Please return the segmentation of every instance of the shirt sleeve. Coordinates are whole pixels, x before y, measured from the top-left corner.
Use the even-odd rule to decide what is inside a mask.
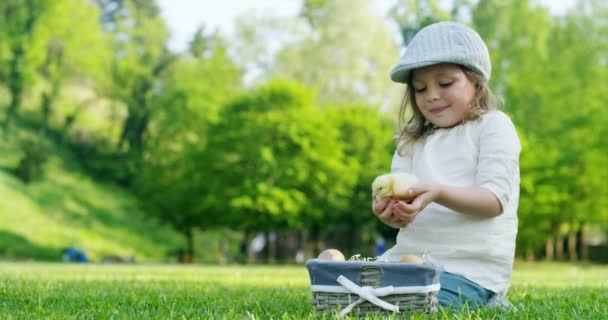
[[[410,150],[407,151],[406,154],[402,155],[399,154],[399,147],[398,147],[393,156],[393,157],[391,165],[391,172],[404,172],[411,173],[412,169],[412,151]]]
[[[481,125],[478,166],[476,177],[477,185],[493,192],[500,202],[503,212],[509,204],[519,187],[519,157],[521,149],[521,145],[514,125],[509,117],[502,112],[492,112],[491,114],[487,114]]]

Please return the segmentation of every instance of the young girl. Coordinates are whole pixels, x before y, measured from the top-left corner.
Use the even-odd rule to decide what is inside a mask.
[[[521,147],[514,125],[506,114],[497,110],[488,83],[492,71],[488,50],[480,36],[470,28],[454,22],[440,22],[426,27],[418,32],[391,73],[392,81],[408,84],[399,118],[403,124],[392,163],[392,172],[411,172],[421,181],[408,191],[413,200],[407,202],[391,198],[373,199],[373,211],[381,221],[400,230],[394,246],[382,256],[390,259],[408,254],[427,255],[442,266],[441,287],[438,297],[441,306],[457,308],[465,304],[471,307],[486,305],[492,296],[500,297],[505,294],[509,286],[513,263],[517,228],[517,210],[519,194],[519,155]]]

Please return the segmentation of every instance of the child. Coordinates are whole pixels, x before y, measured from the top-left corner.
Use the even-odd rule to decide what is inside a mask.
[[[509,286],[513,263],[517,228],[517,210],[519,194],[519,155],[521,147],[514,125],[506,114],[496,109],[488,84],[491,72],[489,52],[481,37],[472,29],[456,22],[441,22],[425,27],[417,33],[391,74],[392,81],[408,84],[400,112],[403,128],[398,136],[397,148],[392,161],[392,172],[411,172],[421,181],[408,191],[413,200],[407,202],[391,198],[373,199],[373,211],[381,221],[400,230],[395,245],[382,256],[387,258],[403,256],[407,254],[427,255],[443,267],[438,303],[444,307],[460,307],[466,304],[473,308],[484,305],[494,296],[503,297]]]

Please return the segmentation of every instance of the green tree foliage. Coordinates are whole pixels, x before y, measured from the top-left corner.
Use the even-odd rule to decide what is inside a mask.
[[[46,9],[37,26],[36,36],[42,39],[34,42],[40,47],[34,47],[30,50],[41,53],[42,57],[38,72],[43,80],[42,93],[40,105],[43,126],[47,127],[53,114],[54,104],[61,93],[62,86],[67,84],[86,85],[95,89],[96,82],[105,78],[104,64],[108,61],[110,53],[107,49],[107,41],[103,35],[99,19],[100,14],[99,9],[90,4],[80,0],[62,0],[55,1],[53,6]],[[78,29],[78,33],[73,31]]]
[[[23,154],[15,170],[15,174],[26,184],[43,177],[44,171],[44,167],[48,159],[48,152],[44,143],[38,136],[30,135],[22,136],[19,142],[19,146]]]
[[[89,3],[79,0],[59,0],[57,1],[3,1],[0,5],[0,50],[0,83],[5,83],[9,89],[10,101],[5,124],[7,129],[11,119],[21,107],[24,95],[32,96],[42,92],[40,101],[42,120],[45,126],[52,113],[53,103],[61,93],[62,85],[69,81],[82,83],[86,81],[90,84],[101,78],[102,62],[107,56],[99,22],[99,10]]]
[[[196,170],[206,170],[199,167],[200,158],[196,157],[198,151],[206,145],[208,125],[212,122],[218,121],[219,112],[222,105],[240,89],[241,74],[232,61],[228,58],[225,45],[217,33],[206,36],[201,28],[195,35],[190,48],[191,54],[183,56],[169,67],[158,82],[161,92],[150,104],[152,108],[150,129],[147,138],[141,168],[135,178],[134,189],[142,201],[149,214],[169,223],[188,238],[189,252],[193,253],[194,229],[204,227],[208,221],[198,208],[202,197],[192,194],[199,188],[198,183],[206,183],[194,179]]]
[[[292,43],[300,41],[306,32],[303,25],[299,19],[289,19],[266,15],[253,11],[245,14],[237,18],[235,24],[235,35],[231,38],[230,45],[230,53],[234,60],[241,69],[245,71],[245,77],[246,85],[262,83],[270,78],[274,67],[277,51],[284,46],[290,46]]]
[[[340,130],[340,141],[344,146],[345,160],[349,167],[348,173],[356,177],[355,183],[349,191],[341,206],[336,208],[334,212],[322,226],[325,237],[333,241],[337,246],[350,253],[355,254],[377,235],[380,221],[374,218],[371,212],[371,183],[376,176],[390,171],[391,157],[395,147],[395,142],[393,138],[395,131],[394,121],[376,109],[365,105],[350,105],[347,106],[328,108],[327,113],[328,120]],[[342,231],[342,237],[338,237]]]
[[[303,0],[303,6],[301,10],[300,15],[306,19],[311,26],[316,26],[323,18],[325,12],[327,12],[327,6],[331,0]]]
[[[296,42],[285,48],[278,54],[273,74],[295,80],[318,88],[321,101],[338,105],[364,102],[379,105],[383,103],[394,103],[399,95],[388,88],[395,88],[388,76],[388,72],[398,58],[399,53],[395,45],[394,37],[384,20],[372,10],[370,0],[347,1],[343,0],[332,0],[330,1],[309,1],[302,14],[308,18],[310,28],[301,41]]]
[[[409,0],[405,1],[400,1],[395,4],[391,10],[390,16],[399,24],[403,43],[407,45],[418,31],[424,27],[433,23],[449,19],[450,17],[448,13],[440,7],[437,0]],[[455,4],[453,8],[458,8]]]
[[[317,89],[321,103],[339,105],[361,103],[392,105],[399,98],[396,86],[390,82],[388,71],[399,56],[393,34],[385,21],[373,9],[369,0],[348,1],[344,0],[330,0],[328,1],[306,1],[299,18],[282,19],[264,16],[260,17],[250,14],[239,19],[236,29],[236,45],[233,54],[239,64],[250,71],[250,79],[265,81],[273,76],[300,82]]]
[[[236,92],[241,88],[241,72],[228,56],[226,44],[217,32],[206,36],[201,28],[195,35],[191,43],[189,54],[185,54],[175,61],[157,81],[159,94],[150,102],[153,111],[151,118],[152,125],[148,134],[148,141],[146,145],[146,152],[156,152],[160,149],[159,155],[166,155],[167,150],[161,150],[163,148],[189,141],[196,144],[204,143],[206,128],[209,122],[217,120],[220,107]],[[188,149],[187,145],[182,147],[184,149]]]
[[[41,50],[33,50],[40,45],[35,41],[42,41],[36,34],[42,16],[58,3],[39,0],[18,1],[14,0],[8,0],[0,2],[0,79],[7,85],[10,95],[10,101],[5,120],[5,129],[8,129],[11,120],[20,108],[25,90],[33,85],[35,78],[35,69],[43,59]]]
[[[148,129],[151,111],[151,101],[155,99],[158,94],[155,87],[158,79],[175,59],[166,47],[169,34],[165,23],[160,16],[160,10],[157,4],[152,0],[141,1],[129,0],[124,1],[98,0],[98,4],[104,12],[103,17],[106,29],[112,36],[112,48],[115,55],[112,60],[110,68],[112,76],[107,79],[104,90],[110,98],[123,104],[126,108],[126,116],[123,123],[118,143],[119,147],[131,153],[134,157],[138,157],[143,150],[145,135]]]
[[[344,150],[338,139],[339,131],[324,119],[321,112],[316,106],[308,88],[278,81],[274,81],[267,85],[252,91],[223,108],[218,122],[210,127],[208,144],[199,159],[205,163],[200,172],[206,187],[200,191],[206,211],[221,215],[223,220],[236,227],[253,230],[296,228],[302,227],[305,222],[322,221],[327,215],[346,194],[357,177],[347,174],[348,167],[344,160]]]

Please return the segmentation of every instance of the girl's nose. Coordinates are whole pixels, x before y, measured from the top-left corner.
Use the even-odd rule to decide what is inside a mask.
[[[427,100],[430,101],[434,101],[439,99],[440,97],[440,95],[439,90],[435,89],[428,88],[427,91]]]

